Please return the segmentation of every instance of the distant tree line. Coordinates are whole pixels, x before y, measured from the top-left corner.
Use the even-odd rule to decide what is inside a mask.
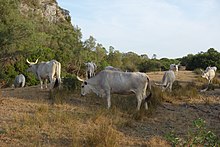
[[[220,67],[220,53],[216,50],[213,48],[211,48],[206,51],[208,52],[201,52],[195,55],[190,54],[186,56],[181,58],[181,64],[186,66],[186,69],[189,70],[193,70],[197,68],[201,68],[205,69],[208,66],[216,66],[218,69],[219,71]]]
[[[85,67],[84,62],[92,61],[96,63],[98,67],[98,71],[102,70],[106,66],[110,65],[121,69],[125,71],[139,71],[143,72],[168,70],[170,64],[174,63],[176,64],[180,63],[185,66],[187,70],[192,70],[196,68],[204,68],[209,65],[216,66],[220,69],[220,53],[212,48],[206,52],[202,52],[195,55],[190,54],[182,58],[174,59],[163,58],[161,59],[156,59],[156,53],[153,58],[149,59],[147,54],[139,55],[133,52],[123,53],[111,46],[107,49],[101,44],[96,42],[95,38],[91,36],[83,42],[82,39],[82,34],[80,28],[77,26],[72,26],[69,20],[55,23],[50,23],[46,20],[42,19],[42,17],[36,15],[27,17],[20,14],[18,7],[20,1],[8,0],[0,0],[0,70],[0,81],[5,81],[10,83],[19,73],[23,73],[27,78],[27,84],[31,85],[38,83],[32,74],[26,72],[28,65],[26,62],[27,57],[31,61],[35,61],[38,57],[40,61],[47,61],[53,59],[58,60],[62,66],[62,76],[64,77],[74,75],[83,75]],[[31,3],[29,0],[27,4]]]

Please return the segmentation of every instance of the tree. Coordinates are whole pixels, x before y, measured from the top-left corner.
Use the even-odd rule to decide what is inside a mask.
[[[208,52],[201,52],[195,55],[190,54],[186,56],[181,59],[181,63],[184,65],[186,65],[186,69],[191,70],[195,70],[193,69],[200,68],[204,69],[208,66],[216,66],[219,70],[220,66],[220,53],[214,49],[212,48],[211,48],[206,51]]]
[[[131,52],[127,52],[129,53],[124,53],[122,57],[122,61],[124,66],[123,65],[123,70],[134,71],[139,71],[138,66],[136,65],[140,64],[141,61],[146,59],[144,58],[143,58],[135,53]]]
[[[153,54],[152,59],[156,59],[157,57],[157,55],[155,54]]]
[[[118,50],[114,50],[114,47],[110,46],[109,49],[109,53],[107,59],[107,63],[108,61],[109,65],[120,68],[122,64],[122,55]]]

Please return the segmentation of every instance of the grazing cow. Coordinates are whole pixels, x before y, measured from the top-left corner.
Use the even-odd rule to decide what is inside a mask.
[[[20,87],[24,87],[25,85],[25,76],[22,74],[20,74],[16,76],[14,82],[14,87],[16,88]]]
[[[47,81],[49,78],[50,84],[50,88],[51,90],[54,86],[54,85],[56,82],[57,81],[59,85],[59,89],[60,88],[61,80],[60,76],[61,74],[61,65],[58,61],[54,60],[53,60],[46,62],[36,63],[38,62],[38,58],[35,62],[29,62],[27,58],[27,63],[28,63],[30,67],[26,70],[29,72],[30,72],[34,73],[36,77],[40,80],[41,88],[42,90],[43,88],[43,80],[45,80],[45,88],[47,88]]]
[[[95,71],[97,68],[96,64],[92,62],[87,62],[89,63],[85,63],[86,67],[86,78],[88,79],[94,76],[95,76]]]
[[[172,86],[175,80],[175,75],[173,70],[168,70],[170,71],[165,71],[165,72],[162,79],[162,83],[161,84],[155,83],[157,85],[162,86],[162,91],[165,91],[168,87],[170,92],[172,91]]]
[[[215,76],[215,71],[217,70],[216,66],[215,68],[211,67],[207,67],[205,71],[201,70],[202,72],[202,77],[207,79],[208,80],[208,84],[210,84]]]
[[[105,70],[108,70],[119,71],[123,71],[121,69],[113,67],[114,66],[107,66],[106,65]]]
[[[113,93],[120,94],[124,94],[135,93],[138,102],[137,106],[137,110],[140,110],[140,107],[143,100],[145,101],[145,108],[147,111],[148,107],[147,103],[148,99],[152,96],[151,90],[151,86],[149,78],[145,73],[135,72],[124,72],[108,70],[104,70],[100,72],[95,76],[89,79],[85,80],[81,79],[77,76],[78,80],[82,81],[83,82],[81,86],[81,95],[85,95],[91,92],[95,92],[98,96],[107,98],[107,108],[110,108],[111,104],[111,94]],[[150,93],[147,97],[146,95],[146,88],[150,89]]]

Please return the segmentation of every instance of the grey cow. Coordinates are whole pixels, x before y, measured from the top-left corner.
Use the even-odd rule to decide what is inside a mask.
[[[61,80],[61,65],[58,61],[54,60],[53,60],[46,62],[36,63],[38,62],[38,58],[35,62],[30,62],[27,58],[27,62],[29,65],[29,69],[28,67],[27,71],[30,72],[34,73],[36,77],[40,80],[41,88],[42,90],[43,88],[43,80],[45,80],[45,88],[47,88],[47,82],[48,78],[50,82],[50,88],[51,90],[54,86],[56,81],[58,82],[60,88]]]
[[[172,91],[172,86],[175,80],[175,75],[173,70],[167,70],[169,71],[165,71],[162,79],[162,83],[161,84],[155,83],[157,85],[162,86],[162,91],[165,91],[168,87],[170,92]]]
[[[16,76],[14,82],[14,84],[15,88],[22,87],[26,86],[25,85],[25,76],[22,74],[20,74]]]
[[[95,76],[89,79],[85,80],[81,79],[82,78],[77,77],[79,80],[83,82],[81,86],[81,95],[85,95],[91,92],[95,92],[98,96],[107,98],[107,104],[109,109],[111,105],[111,95],[112,93],[123,94],[135,93],[138,102],[137,106],[137,110],[139,110],[142,102],[144,99],[145,103],[145,109],[147,110],[148,108],[147,101],[151,96],[151,86],[149,77],[144,73],[136,72],[124,72],[108,70],[104,70],[100,72]],[[146,95],[146,90],[149,89],[150,93],[147,97]]]

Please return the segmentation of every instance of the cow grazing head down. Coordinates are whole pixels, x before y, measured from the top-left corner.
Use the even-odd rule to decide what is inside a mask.
[[[127,94],[134,93],[136,96],[138,104],[137,105],[137,110],[140,110],[141,103],[144,102],[146,111],[148,108],[147,102],[152,95],[151,90],[151,86],[149,78],[145,73],[135,72],[125,72],[109,70],[104,70],[100,72],[95,76],[89,79],[85,80],[82,79],[77,76],[77,79],[82,82],[81,87],[81,95],[85,95],[89,93],[93,92],[98,96],[107,98],[107,108],[110,108],[111,104],[111,94],[115,93],[116,94]],[[150,93],[147,97],[146,93],[146,90],[149,89]]]
[[[163,76],[161,84],[157,83],[154,84],[162,87],[162,91],[166,91],[164,90],[169,89],[170,93],[172,90],[172,86],[175,80],[175,78],[176,78],[173,70],[168,70],[170,71],[165,71]]]
[[[16,88],[20,87],[24,87],[25,85],[25,76],[22,74],[20,74],[16,76],[14,82],[14,87]]]
[[[81,87],[81,95],[84,96],[87,94],[88,94],[92,92],[92,88],[88,83],[86,80],[84,80],[77,76],[77,79],[82,82]]]
[[[208,84],[210,84],[215,76],[215,71],[218,69],[210,67],[209,67],[208,66],[204,72],[201,68],[200,70],[202,71],[202,76],[201,74],[202,77],[207,79],[208,80]]]

